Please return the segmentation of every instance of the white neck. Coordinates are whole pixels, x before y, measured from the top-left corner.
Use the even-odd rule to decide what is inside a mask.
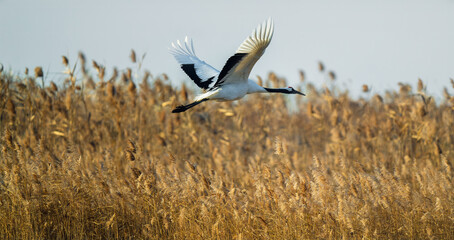
[[[248,93],[247,91],[248,95],[250,93],[263,93],[267,92],[263,87],[259,85],[254,81],[249,79],[248,82]]]

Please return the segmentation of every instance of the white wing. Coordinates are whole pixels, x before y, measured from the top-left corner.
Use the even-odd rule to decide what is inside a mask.
[[[225,82],[240,81],[247,81],[250,73],[253,67],[263,54],[264,53],[272,38],[274,30],[274,26],[273,22],[271,18],[266,21],[257,27],[252,33],[240,46],[236,52],[236,54],[229,58],[221,71],[219,75],[218,81],[216,82],[215,87],[221,85]]]
[[[183,44],[178,41],[177,40],[177,44],[172,43],[171,54],[174,56],[178,63],[180,63],[183,70],[197,85],[199,87],[203,89],[207,89],[212,88],[217,78],[219,71],[203,61],[198,58],[195,53],[193,45],[192,38],[189,43],[187,36]]]

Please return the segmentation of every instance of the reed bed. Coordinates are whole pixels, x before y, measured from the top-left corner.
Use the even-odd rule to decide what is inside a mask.
[[[452,166],[454,162],[454,100],[445,89],[445,99],[436,102],[426,94],[424,82],[420,80],[416,91],[405,83],[381,96],[372,94],[367,86],[363,86],[366,98],[355,99],[334,87],[318,89],[302,78],[300,86],[309,96],[302,98],[277,95],[254,95],[235,103],[205,103],[182,114],[170,114],[174,106],[188,102],[194,94],[186,85],[174,87],[166,75],[153,76],[142,69],[134,54],[130,55],[136,69],[114,70],[108,77],[104,67],[93,61],[91,68],[81,53],[76,67],[64,56],[65,76],[45,85],[45,71],[37,67],[34,76],[2,72],[0,76],[0,239],[413,239],[454,239],[454,190]],[[285,80],[272,73],[260,82],[269,86],[284,86]]]

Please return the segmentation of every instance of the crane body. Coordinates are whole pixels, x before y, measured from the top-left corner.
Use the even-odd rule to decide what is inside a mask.
[[[263,54],[266,48],[269,44],[272,38],[274,30],[274,25],[270,18],[255,30],[240,46],[234,55],[228,59],[221,71],[214,68],[198,58],[195,53],[192,40],[191,41],[186,37],[184,43],[177,41],[176,45],[172,43],[173,48],[171,51],[175,58],[181,65],[182,70],[193,80],[196,85],[206,91],[196,97],[193,103],[176,107],[172,112],[175,113],[183,112],[201,103],[209,100],[224,101],[233,101],[243,98],[246,94],[257,93],[278,93],[306,95],[290,87],[284,88],[266,88],[259,85],[254,81],[248,78],[253,67]]]

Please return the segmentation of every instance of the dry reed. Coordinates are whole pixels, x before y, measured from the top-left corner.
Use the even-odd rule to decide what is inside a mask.
[[[399,91],[390,91],[385,96],[375,95],[370,100],[354,100],[344,93],[328,89],[318,90],[300,72],[301,88],[310,90],[310,95],[302,101],[298,100],[297,111],[290,111],[290,102],[286,96],[253,95],[238,103],[205,103],[183,114],[170,114],[172,107],[188,101],[194,94],[184,85],[178,90],[167,81],[167,76],[153,77],[148,73],[132,73],[132,68],[123,72],[115,71],[109,81],[104,82],[104,67],[93,61],[97,76],[90,76],[85,66],[85,55],[79,53],[81,76],[74,76],[74,70],[67,72],[71,80],[45,89],[35,83],[36,78],[14,76],[4,72],[0,76],[0,239],[306,239],[454,239],[454,200],[453,189],[454,129],[453,101],[435,102],[428,96],[412,94],[411,86],[402,84]],[[285,86],[285,80],[273,74],[262,82],[266,85]],[[82,80],[88,81],[90,87],[75,87]],[[143,81],[138,85],[131,76],[141,76]],[[422,94],[425,87],[420,80],[417,91]],[[135,52],[131,51],[131,61],[136,63]],[[63,63],[67,68],[69,61],[63,56]],[[42,78],[42,70],[35,75]],[[365,84],[363,91],[370,91]]]

